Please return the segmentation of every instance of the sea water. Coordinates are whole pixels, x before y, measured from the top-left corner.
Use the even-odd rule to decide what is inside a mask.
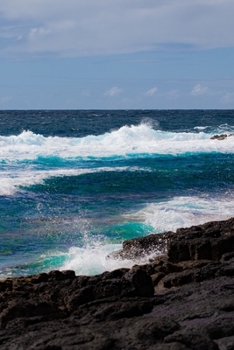
[[[91,110],[67,111],[37,111],[0,111],[0,278],[33,274],[58,269],[73,269],[78,274],[94,274],[124,266],[129,267],[137,261],[106,259],[107,254],[120,248],[124,240],[147,235],[203,223],[208,221],[226,219],[233,216],[234,202],[233,188],[234,184],[234,135],[223,140],[211,139],[213,135],[234,134],[234,111],[204,110],[170,110],[166,111],[148,110],[95,111]]]

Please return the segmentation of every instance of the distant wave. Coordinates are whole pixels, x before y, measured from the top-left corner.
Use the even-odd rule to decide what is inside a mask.
[[[26,169],[28,170],[17,169],[19,170],[14,169],[14,171],[0,171],[0,179],[1,183],[0,190],[0,196],[5,195],[14,195],[18,191],[28,187],[32,185],[38,184],[42,184],[45,179],[56,177],[73,176],[77,176],[87,174],[112,171],[116,172],[127,171],[138,171],[141,169],[138,167],[102,167],[90,169],[70,169],[64,168],[48,170],[40,170],[42,171]]]
[[[176,155],[186,153],[213,152],[234,153],[234,136],[222,141],[210,139],[214,132],[208,133],[203,131],[197,132],[184,132],[178,133],[155,130],[145,123],[137,126],[124,126],[117,130],[97,136],[90,135],[82,138],[54,137],[45,137],[27,130],[16,136],[0,136],[0,161],[11,161],[27,159],[34,159],[39,156],[53,156],[62,158],[89,157],[97,158],[115,156],[129,156],[139,154],[153,154]],[[224,127],[218,131],[223,131]]]

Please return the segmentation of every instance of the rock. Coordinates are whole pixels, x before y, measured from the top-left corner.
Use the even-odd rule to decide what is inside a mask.
[[[121,258],[122,259],[130,259],[134,260],[149,255],[153,253],[158,254],[162,254],[166,252],[168,247],[168,239],[173,232],[168,232],[165,234],[152,234],[145,237],[141,237],[129,240],[123,241],[123,249],[109,254],[107,258],[117,259]]]
[[[148,263],[141,265],[135,265],[130,269],[120,269],[95,276],[75,276],[74,271],[53,271],[32,276],[16,278],[9,278],[0,282],[0,350],[19,349],[60,350],[121,349],[130,350],[134,349],[145,350],[203,350],[230,350],[234,349],[234,218],[229,220],[212,222],[201,225],[178,229],[175,233],[171,232],[134,239],[124,242],[122,250],[114,254],[110,254],[109,258],[137,258],[151,254]]]
[[[93,286],[87,286],[79,289],[73,294],[68,299],[66,303],[66,307],[68,308],[69,312],[76,309],[79,306],[83,304],[85,304],[94,300],[94,290]]]
[[[220,134],[222,135],[215,135],[210,138],[210,139],[215,140],[215,139],[219,140],[223,140],[227,138],[228,137],[233,136],[234,134],[228,134],[230,135],[224,134]]]
[[[182,329],[184,330],[175,333],[166,337],[165,340],[166,343],[174,342],[178,342],[184,345],[189,349],[194,350],[219,350],[219,349],[218,345],[209,338],[209,337],[202,334],[191,331],[187,329]]]
[[[228,253],[232,253],[234,250],[234,218],[226,221],[215,222],[197,226],[186,229],[181,229],[177,230],[175,235],[171,239],[168,248],[168,254],[169,260],[173,262],[177,262],[185,260],[201,260],[205,259],[210,260],[217,260],[221,259],[222,255]]]
[[[215,135],[210,138],[210,139],[214,140],[215,139],[219,140],[223,140],[227,138],[228,135],[226,134],[222,134],[220,135]]]
[[[127,272],[124,276],[125,279],[130,282],[133,289],[133,292],[134,296],[148,297],[152,297],[154,294],[154,289],[151,277],[143,270],[139,268],[137,269],[131,270]]]

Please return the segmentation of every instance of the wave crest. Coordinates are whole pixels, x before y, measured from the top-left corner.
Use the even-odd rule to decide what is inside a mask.
[[[178,132],[180,133],[162,131],[153,129],[149,124],[144,123],[137,126],[123,126],[117,130],[96,136],[92,135],[80,138],[56,137],[47,137],[28,131],[23,131],[19,136],[0,136],[0,161],[5,160],[11,160],[34,159],[39,156],[58,156],[62,158],[84,157],[94,157],[127,156],[146,153],[153,154],[176,155],[185,153],[214,152],[233,153],[234,136],[222,141],[210,139],[213,134],[202,131],[198,132]]]

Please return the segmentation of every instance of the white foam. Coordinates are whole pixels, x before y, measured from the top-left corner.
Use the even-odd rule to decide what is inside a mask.
[[[197,130],[202,131],[207,129],[209,127],[207,126],[198,126],[194,127],[194,130]]]
[[[123,267],[128,268],[132,267],[135,262],[128,260],[120,260],[108,259],[107,256],[109,253],[122,248],[122,245],[118,244],[113,244],[101,245],[102,244],[91,247],[82,248],[74,247],[70,247],[68,254],[68,258],[66,262],[59,270],[73,270],[79,275],[92,275],[99,274],[106,271],[111,271]]]
[[[7,195],[14,195],[18,191],[20,191],[20,187],[28,186],[38,184],[43,184],[44,180],[54,177],[73,176],[78,176],[83,174],[87,174],[101,172],[107,172],[112,171],[119,172],[127,170],[130,171],[136,171],[141,168],[135,167],[128,167],[124,166],[122,167],[103,167],[87,169],[69,169],[65,168],[49,170],[34,170],[30,168],[28,169],[15,169],[12,171],[0,171],[1,186],[0,187],[0,196]]]
[[[174,155],[189,152],[211,152],[213,151],[234,153],[234,137],[230,137],[224,140],[210,140],[211,135],[203,132],[195,133],[178,133],[168,132],[152,129],[148,124],[142,124],[137,126],[124,126],[117,130],[98,136],[89,136],[81,138],[74,138],[46,137],[32,133],[31,131],[25,131],[18,136],[0,136],[0,160],[5,160],[12,161],[26,159],[34,159],[39,156],[58,156],[62,158],[83,157],[90,157],[125,156],[131,154],[149,153],[152,154],[170,154]]]
[[[145,208],[138,212],[127,216],[127,220],[137,220],[137,218],[141,221],[153,227],[156,233],[170,231],[176,231],[177,228],[184,227],[189,227],[195,225],[202,224],[209,221],[220,220],[224,220],[233,216],[234,196],[229,194],[225,194],[217,198],[189,197],[174,197],[172,200],[148,204]]]
[[[122,244],[109,244],[105,245],[97,244],[92,247],[81,248],[75,247],[71,247],[67,255],[67,261],[60,268],[60,270],[74,270],[77,275],[93,275],[102,273],[106,271],[112,271],[116,269],[123,268],[131,268],[135,264],[144,264],[149,260],[150,256],[144,257],[135,260],[119,259],[108,258],[108,254],[117,250],[122,249]]]
[[[170,231],[176,231],[177,228],[188,227],[195,225],[202,224],[209,221],[220,220],[224,220],[230,218],[233,214],[233,210],[234,196],[223,195],[223,197],[214,199],[197,197],[176,197],[169,201],[148,204],[145,208],[137,212],[128,214],[122,217],[123,221],[134,221],[143,222],[153,228],[155,233]],[[91,275],[113,270],[122,267],[130,268],[135,264],[141,264],[146,262],[151,257],[149,256],[139,260],[134,260],[108,259],[106,258],[109,253],[122,248],[122,244],[111,244],[103,245],[99,243],[93,244],[93,243],[82,248],[73,247],[69,249],[67,261],[60,269],[65,270],[70,269],[75,270],[77,274]]]

